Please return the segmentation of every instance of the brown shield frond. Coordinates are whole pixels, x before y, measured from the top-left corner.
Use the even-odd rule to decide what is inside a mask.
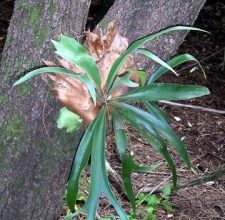
[[[87,49],[96,62],[101,76],[102,81],[101,86],[104,91],[107,77],[112,66],[116,59],[125,51],[128,46],[128,40],[120,35],[114,21],[108,25],[106,34],[104,35],[101,34],[101,30],[97,27],[93,33],[89,31],[85,32],[86,36],[85,44]],[[84,120],[85,124],[89,124],[95,117],[99,112],[101,105],[99,100],[97,107],[95,106],[85,85],[80,81],[76,79],[60,74],[56,74],[55,76],[49,74],[49,79],[53,81],[52,87],[51,89],[54,93],[59,101],[71,111],[76,113]],[[72,70],[76,74],[82,74],[82,71],[75,65],[63,59],[58,59],[59,64],[63,67]],[[118,75],[124,74],[127,70],[127,68],[131,68],[136,69],[136,65],[134,61],[133,57],[129,57],[119,72]],[[128,91],[128,87],[122,85],[112,92],[112,96],[117,96]],[[48,65],[53,63],[48,61],[44,63]],[[133,75],[131,79],[137,81]]]
[[[79,115],[84,121],[87,125],[93,120],[99,111],[99,107],[94,106],[94,105],[88,91],[86,87],[81,81],[64,75],[58,74],[54,75],[56,76],[50,75],[49,74],[49,78],[53,81],[53,85],[51,89],[54,93],[59,101],[71,111]]]
[[[108,25],[106,34],[104,35],[101,34],[101,30],[97,27],[94,33],[89,31],[85,32],[86,36],[86,38],[85,45],[86,45],[89,52],[94,58],[97,63],[98,67],[99,68],[102,80],[102,89],[106,88],[105,87],[106,80],[109,72],[113,64],[118,57],[127,49],[128,45],[128,39],[120,35],[116,26],[115,21],[113,21]],[[119,75],[123,74],[126,70],[128,68],[136,68],[136,65],[132,57],[129,57],[122,68],[121,69],[119,73]]]

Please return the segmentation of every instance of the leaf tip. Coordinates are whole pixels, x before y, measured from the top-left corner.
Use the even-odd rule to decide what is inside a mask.
[[[11,86],[14,87],[19,84],[18,83],[18,82],[16,82]]]
[[[21,81],[21,79],[18,80],[11,86],[14,87],[22,83],[24,81]]]
[[[204,95],[210,95],[211,94],[209,89],[207,87],[203,87],[205,88],[204,91]]]

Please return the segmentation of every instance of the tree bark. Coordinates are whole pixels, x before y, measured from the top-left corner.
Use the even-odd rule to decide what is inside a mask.
[[[0,219],[5,220],[7,219],[28,220],[58,219],[63,206],[63,197],[68,173],[73,155],[81,135],[81,131],[76,134],[69,134],[57,129],[55,120],[57,111],[60,108],[52,98],[47,98],[47,103],[45,107],[45,114],[43,115],[43,108],[47,92],[45,83],[39,78],[32,80],[17,88],[12,89],[12,83],[16,81],[20,77],[22,73],[38,66],[43,65],[41,59],[54,60],[53,49],[50,39],[55,39],[62,33],[75,37],[80,37],[84,30],[90,3],[90,0],[76,0],[72,1],[62,0],[16,0],[15,5],[14,12],[8,32],[7,40],[5,44],[1,65],[1,72],[0,79],[1,85],[0,102],[0,120],[1,124],[0,141]],[[46,134],[45,127],[46,125],[49,136]],[[43,125],[43,117],[45,118],[45,125]],[[58,150],[52,143],[56,143]]]
[[[99,26],[104,30],[109,22],[115,19],[120,33],[124,36],[128,38],[129,42],[132,42],[149,34],[154,33],[167,27],[178,25],[192,25],[198,16],[198,15],[206,0],[189,0],[185,1],[179,0],[144,0],[140,1],[134,0],[129,0],[125,1],[121,0],[116,0],[114,4],[100,23]],[[175,53],[183,41],[188,31],[177,31],[160,37],[155,40],[150,42],[146,47],[153,52],[163,59],[166,60],[175,54]],[[138,58],[140,65],[143,69],[148,69],[149,75],[156,67],[158,65],[142,57]]]
[[[0,196],[0,219],[7,219],[27,220],[58,219],[63,202],[62,197],[72,156],[79,140],[81,132],[69,135],[55,128],[55,116],[59,107],[52,98],[47,98],[44,114],[45,126],[43,125],[43,108],[47,91],[45,83],[38,77],[15,89],[11,88],[12,83],[21,77],[21,73],[41,65],[41,59],[52,60],[54,56],[50,39],[55,39],[62,33],[79,38],[83,32],[91,0],[16,0],[14,12],[8,32],[7,39],[2,57],[0,76],[0,132]],[[120,32],[128,38],[130,42],[161,29],[175,24],[193,24],[205,0],[158,0],[126,0],[116,0],[114,4],[100,24],[101,28],[106,29],[108,22],[115,19]],[[186,32],[168,34],[147,46],[165,60],[173,55],[183,40]],[[145,61],[140,64],[151,71],[156,65]],[[57,150],[52,141],[57,144]]]

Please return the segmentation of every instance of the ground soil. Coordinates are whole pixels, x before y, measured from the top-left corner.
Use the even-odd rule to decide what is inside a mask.
[[[223,0],[212,0],[207,2],[200,14],[194,26],[210,31],[211,35],[191,32],[177,53],[179,54],[187,52],[194,55],[200,62],[206,71],[207,78],[205,79],[199,68],[190,64],[183,66],[179,69],[180,76],[178,77],[171,74],[161,79],[163,81],[189,84],[194,83],[206,86],[210,89],[212,95],[198,99],[189,101],[184,103],[222,110],[225,110],[225,23],[225,4]],[[185,168],[175,153],[171,150],[173,156],[177,163],[181,182],[186,182],[193,178],[205,175],[215,170],[225,163],[225,115],[212,113],[196,110],[160,104],[167,114],[174,129],[182,138],[188,150],[193,166],[198,174],[193,174]],[[164,210],[158,210],[158,219],[180,219],[184,220],[193,219],[213,219],[217,220],[221,219],[225,219],[225,178],[222,177],[209,183],[205,183],[191,188],[180,190],[169,198],[173,208],[173,213],[169,217]],[[130,151],[135,155],[136,161],[142,164],[149,164],[159,161],[164,161],[128,126],[130,146]],[[138,192],[145,187],[155,187],[171,181],[170,177],[170,173],[165,163],[161,167],[157,172],[145,175],[141,174],[137,174],[133,175],[133,181],[136,192]],[[4,0],[0,2],[0,54],[2,50],[6,36],[7,29],[13,9],[13,1],[9,0]],[[112,142],[108,150],[108,159],[114,168],[119,170],[120,165]],[[101,209],[98,213],[106,217],[111,210],[107,203],[102,202]],[[97,16],[93,8],[88,20],[92,21]],[[125,198],[121,195],[121,201],[126,208],[129,209]],[[100,1],[96,1],[94,7],[97,7]],[[95,23],[89,23],[91,27]]]

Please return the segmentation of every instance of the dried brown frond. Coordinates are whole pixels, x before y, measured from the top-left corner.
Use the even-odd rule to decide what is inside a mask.
[[[114,21],[108,25],[106,34],[102,36],[100,29],[98,28],[93,32],[89,31],[85,32],[86,36],[86,40],[85,44],[87,49],[96,62],[99,69],[102,81],[101,87],[104,91],[107,77],[112,66],[116,59],[127,49],[128,45],[128,40],[120,35]],[[86,124],[89,124],[99,112],[100,106],[95,106],[85,85],[80,81],[76,79],[60,74],[56,74],[55,76],[49,74],[49,79],[53,80],[53,85],[51,89],[55,94],[58,100],[71,111],[76,113],[83,119]],[[77,74],[82,74],[81,70],[73,64],[63,59],[58,59],[60,66],[64,67],[73,71]],[[121,69],[118,74],[120,75],[126,72],[127,68],[131,68],[136,69],[136,65],[133,58],[129,57]],[[111,96],[117,96],[127,92],[128,88],[123,85],[114,90]],[[44,61],[48,65],[56,65],[48,61]],[[130,79],[137,81],[133,75]]]
[[[111,68],[116,59],[127,49],[128,45],[128,39],[120,35],[114,21],[112,21],[108,26],[107,31],[105,35],[102,35],[101,32],[98,27],[95,31],[96,32],[91,32],[89,31],[85,32],[86,36],[86,40],[85,45],[86,45],[89,52],[94,58],[99,68],[102,79],[102,89],[104,89],[106,81],[109,71]],[[126,70],[128,68],[136,68],[136,64],[131,56],[130,58],[128,58],[124,65],[121,69],[119,73],[119,75],[123,74]]]
[[[59,101],[71,111],[76,113],[77,114],[84,120],[85,124],[89,124],[94,118],[99,111],[99,107],[95,107],[92,101],[88,91],[85,85],[79,80],[66,76],[59,74],[54,75],[56,76],[50,75],[49,74],[49,78],[53,81],[53,85],[51,89],[54,93]]]

